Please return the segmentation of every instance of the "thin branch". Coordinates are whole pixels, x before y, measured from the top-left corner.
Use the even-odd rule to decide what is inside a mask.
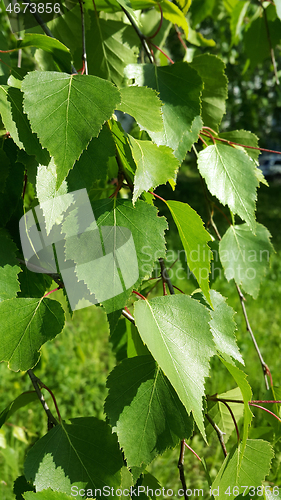
[[[186,491],[187,489],[184,471],[184,466],[183,468],[184,463],[185,443],[185,442],[183,439],[181,442],[180,454],[178,464],[179,473],[183,491],[184,491],[184,499],[187,500],[188,500],[189,496],[188,498]]]
[[[225,433],[222,432],[217,425],[209,415],[210,414],[205,414],[205,416],[216,432],[220,443],[225,457],[227,456],[227,452],[223,437]]]
[[[263,11],[265,24],[268,42],[269,44],[271,59],[272,61],[275,78],[276,84],[279,85],[280,83],[278,76],[277,70],[277,66],[275,57],[274,50],[272,44],[269,28],[266,10],[264,6],[262,1],[260,1]]]
[[[168,59],[171,64],[174,64],[174,62],[161,48],[149,40],[149,45],[151,45],[159,51]]]
[[[138,292],[134,290],[131,292],[133,293],[139,297],[143,300],[147,301],[145,300],[147,300],[143,295]]]
[[[218,141],[226,143],[230,145],[235,145],[248,149],[252,149],[267,152],[269,153],[280,154],[281,156],[281,152],[279,151],[267,149],[266,148],[256,147],[239,143],[234,142],[229,140],[218,137],[213,138]],[[204,135],[210,138],[212,136],[208,133],[210,132],[205,132],[201,131],[201,135]]]
[[[145,36],[139,29],[134,20],[130,14],[126,9],[122,7],[122,4],[121,7],[123,11],[127,17],[136,33],[138,36],[142,44],[144,50],[151,64],[152,62],[153,64],[153,59],[148,45],[147,40]]]
[[[175,294],[171,281],[166,268],[164,262],[163,258],[159,258],[159,260],[161,271],[161,275],[163,282],[167,284],[170,292],[170,294]]]
[[[182,38],[182,34],[179,29],[177,25],[175,24],[174,26],[177,33],[178,38],[180,42],[186,51],[187,51],[188,48]]]
[[[52,38],[55,38],[51,31],[50,30],[46,25],[40,15],[35,11],[36,12],[31,12],[31,8],[32,2],[29,0],[25,0],[25,1],[28,5],[28,7],[31,13],[34,17],[37,23],[42,29],[45,33],[46,35]],[[75,68],[73,64],[71,64],[72,74],[77,74],[77,70]]]
[[[240,436],[237,423],[235,417],[231,408],[227,402],[225,400],[217,399],[217,401],[219,401],[223,403],[227,408],[230,414],[234,424],[236,431],[238,443],[240,440]]]
[[[265,380],[265,385],[267,390],[269,389],[269,385],[268,383],[267,376],[268,374],[271,380],[271,385],[273,385],[272,382],[272,377],[269,369],[263,358],[256,340],[251,327],[250,324],[247,313],[245,304],[245,300],[242,292],[239,286],[235,283],[239,297],[244,317],[247,331],[249,332],[259,358],[263,372]]]
[[[86,73],[84,74],[88,75],[87,52],[86,54],[86,44],[85,25],[85,20],[84,11],[83,0],[79,0],[81,16],[82,37],[82,55],[83,67],[81,75],[82,74]]]
[[[267,412],[273,416],[280,422],[281,422],[281,420],[277,415],[266,408],[265,408],[262,406],[252,403],[249,402],[249,405],[255,407],[259,408]]]
[[[40,379],[37,378],[31,369],[30,368],[27,372],[30,378],[36,392],[45,412],[47,416],[48,420],[48,429],[50,430],[53,426],[58,425],[58,421],[56,419],[53,415],[48,406],[41,391],[39,387]]]
[[[135,325],[135,321],[132,315],[125,309],[122,310],[122,315],[127,319],[133,324]]]
[[[185,446],[186,447],[193,453],[200,462],[202,461],[200,457],[198,455],[185,441],[184,439],[183,442]]]

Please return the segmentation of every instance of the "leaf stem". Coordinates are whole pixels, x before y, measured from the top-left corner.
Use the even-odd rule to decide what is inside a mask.
[[[234,142],[229,140],[218,137],[213,138],[218,141],[226,143],[230,145],[235,145],[248,149],[252,149],[266,152],[270,153],[279,154],[281,155],[281,153],[280,151],[265,149],[266,148],[256,147],[252,146]],[[211,136],[207,131],[206,133],[201,131],[201,134],[206,136],[211,137]]]
[[[147,300],[143,295],[138,292],[134,290],[133,290],[132,294],[133,293],[141,298],[141,299],[146,301]]]
[[[40,387],[42,383],[38,377],[33,373],[32,369],[28,369],[27,372],[29,376],[39,399],[48,418],[48,430],[50,430],[53,426],[58,425],[58,421],[56,419],[53,415],[47,404],[41,391],[39,385]]]
[[[218,401],[221,401],[227,408],[230,414],[234,424],[236,431],[238,443],[240,440],[240,436],[237,423],[234,415],[232,410],[228,404],[225,400],[222,400],[218,399]]]
[[[149,44],[151,45],[158,50],[168,59],[171,64],[174,64],[174,62],[161,48],[149,40]]]
[[[83,0],[79,0],[81,16],[81,20],[82,38],[82,56],[83,66],[81,74],[83,75],[85,72],[85,75],[88,75],[88,68],[87,59],[86,44],[85,25],[85,20],[84,11]]]
[[[225,457],[227,456],[227,452],[223,437],[225,434],[220,429],[207,412],[205,415],[207,419],[212,426],[216,432],[220,443]]]
[[[154,34],[148,37],[150,40],[156,36],[159,32],[162,26],[163,22],[163,11],[161,6],[160,3],[157,2],[157,4],[159,8],[161,16],[161,17],[158,28],[156,30]]]
[[[164,263],[164,259],[163,258],[159,258],[159,260],[161,271],[161,275],[163,283],[164,284],[166,283],[168,286],[170,293],[171,294],[175,294],[171,281]]]

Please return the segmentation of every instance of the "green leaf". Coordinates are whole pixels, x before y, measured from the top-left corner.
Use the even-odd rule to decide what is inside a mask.
[[[140,65],[129,65],[126,69],[126,74],[128,78],[134,79],[136,84],[140,86],[147,86],[156,90],[160,93],[159,97],[163,104],[162,110],[163,116],[164,128],[163,132],[151,132],[150,135],[153,141],[158,145],[166,145],[172,148],[175,152],[175,156],[182,162],[190,143],[185,144],[191,134],[193,121],[200,113],[200,98],[202,87],[202,82],[197,72],[186,63],[182,62],[178,62],[170,66],[156,67],[150,64]],[[179,155],[179,147],[181,152]]]
[[[11,63],[10,57],[9,53],[3,53],[1,54],[0,67],[0,85],[2,84],[6,84],[9,75]],[[1,50],[5,51],[10,49],[8,42],[8,37],[4,35],[4,32],[0,31],[0,42]]]
[[[103,265],[102,254],[94,255],[94,252],[99,252],[99,245],[93,243],[91,232],[86,232],[78,237],[67,238],[67,227],[63,227],[66,234],[65,253],[66,259],[73,259],[76,265],[75,270],[78,280],[83,280],[89,290],[103,305],[108,313],[122,309],[131,293],[132,289],[137,287],[145,277],[150,276],[155,262],[158,258],[165,255],[165,248],[164,231],[167,227],[165,219],[158,217],[156,208],[138,199],[134,207],[131,201],[127,200],[105,199],[92,204],[93,211],[104,247],[107,248],[106,256],[111,252],[117,256],[118,263],[108,265],[109,260],[104,259]],[[125,242],[129,229],[132,237],[127,246]],[[136,278],[135,283],[127,287],[126,280],[131,281],[132,277]],[[83,242],[85,251],[81,252],[81,242]],[[111,298],[107,299],[109,289]],[[120,279],[120,271],[124,284]],[[72,221],[68,226],[73,227]],[[97,257],[99,261],[94,264]]]
[[[181,9],[184,14],[186,14],[191,5],[191,0],[177,0],[177,3]]]
[[[213,335],[215,344],[217,349],[222,355],[226,354],[237,360],[241,363],[245,364],[237,346],[234,333],[236,329],[236,325],[234,318],[235,311],[226,303],[226,299],[218,292],[214,290],[210,290],[211,301],[214,308],[215,309],[210,311],[212,319],[210,323],[211,331]]]
[[[237,284],[242,286],[243,290],[251,295],[255,298],[258,296],[260,285],[269,266],[270,255],[275,251],[270,241],[271,236],[268,230],[262,225],[258,223],[256,225],[256,235],[254,235],[247,224],[243,224],[234,226],[230,226],[220,242],[219,249],[220,259],[224,269],[227,280],[234,279]]]
[[[192,1],[189,13],[190,13],[192,21],[192,25],[195,29],[196,25],[197,25],[201,24],[204,19],[212,14],[215,4],[215,0],[207,0],[209,1],[203,3],[199,0],[192,0]]]
[[[201,174],[206,181],[209,191],[218,198],[223,205],[227,204],[233,213],[238,215],[247,222],[252,231],[255,229],[255,213],[256,190],[258,183],[255,172],[255,165],[248,156],[242,151],[227,145],[221,144],[214,144],[201,151],[198,156],[198,167]]]
[[[175,183],[179,166],[179,163],[173,154],[172,149],[166,146],[158,146],[150,141],[139,141],[130,136],[129,135],[130,144],[135,162],[137,166],[134,181],[133,204],[143,191],[147,191],[151,188],[154,189],[160,184],[164,184],[168,181]]]
[[[31,484],[27,482],[25,476],[24,475],[17,477],[17,478],[14,483],[13,488],[13,492],[15,495],[15,499],[18,500],[24,500],[24,498],[22,495],[26,492],[30,491],[34,492],[34,488]]]
[[[38,201],[43,212],[46,232],[48,236],[53,226],[61,217],[64,212],[65,212],[72,202],[72,197],[63,197],[68,191],[65,179],[57,190],[56,188],[57,182],[57,176],[56,167],[52,158],[48,167],[42,166],[38,166],[36,181],[36,189]]]
[[[10,87],[3,85],[0,88],[0,111],[5,128],[10,134],[14,141],[20,149],[25,149],[28,154],[35,155],[40,163],[48,165],[50,159],[47,151],[42,149],[37,137],[32,131],[26,115],[23,111],[23,94],[18,88]]]
[[[8,361],[9,368],[15,371],[21,370],[25,371],[35,366],[39,359],[40,355],[38,351],[45,342],[52,339],[62,331],[64,324],[64,313],[62,307],[57,301],[49,299],[25,298],[8,299],[0,303],[0,327],[2,334],[2,341],[0,347],[0,355],[1,361]]]
[[[243,458],[244,451],[246,446],[247,438],[248,440],[249,427],[251,423],[252,417],[253,416],[248,404],[252,397],[252,391],[250,386],[247,380],[247,376],[244,372],[234,365],[229,363],[222,359],[223,364],[224,364],[236,382],[241,391],[243,397],[244,405],[244,417],[243,434],[243,438],[242,442],[240,446],[240,465]]]
[[[186,38],[188,37],[188,24],[184,14],[177,6],[168,0],[162,0],[161,2],[161,6],[163,13],[163,17],[169,21],[173,24],[177,24],[178,26],[182,28],[185,34]]]
[[[281,0],[275,0],[274,4],[275,2],[276,12],[278,17],[281,21]]]
[[[120,89],[121,99],[121,104],[117,106],[117,109],[122,111],[134,117],[140,128],[145,130],[155,132],[163,130],[163,124],[161,112],[161,102],[154,90],[146,87],[131,86]]]
[[[259,17],[252,22],[249,28],[243,36],[245,54],[248,56],[250,63],[250,69],[254,69],[256,65],[263,62],[263,60],[270,57],[270,50],[273,49],[280,40],[281,24],[280,18],[273,21],[267,19],[268,30],[270,38],[270,44],[269,46],[266,22],[264,17]]]
[[[235,429],[235,426],[231,415],[226,405],[221,402],[217,402],[211,407],[213,408],[208,409],[208,413],[220,429],[224,434],[224,441],[226,444]],[[235,418],[237,424],[243,417],[244,409],[244,405],[240,403],[226,402],[230,407]],[[226,393],[218,394],[217,398],[237,400],[241,401],[243,398],[240,388],[238,387],[227,392]],[[210,424],[209,426],[212,432],[215,432],[213,427]],[[209,403],[213,403],[213,401],[209,401]],[[206,425],[206,432],[208,428]]]
[[[195,276],[208,302],[211,303],[209,288],[209,284],[210,262],[212,253],[206,242],[211,239],[209,234],[205,229],[202,221],[199,215],[186,203],[170,200],[172,201],[165,201],[177,226],[179,233],[185,252],[187,263],[191,271]]]
[[[71,72],[71,55],[69,49],[63,44],[58,40],[45,35],[39,34],[30,34],[26,33],[23,40],[18,40],[16,45],[17,49],[20,49],[28,47],[35,47],[43,50],[51,54],[61,70],[67,72]]]
[[[52,491],[49,487],[48,489],[41,491],[37,491],[36,493],[32,492],[25,492],[23,496],[25,500],[69,500],[73,498],[73,496],[70,496],[64,493],[56,491]]]
[[[136,166],[134,161],[129,143],[128,135],[124,131],[120,123],[112,120],[110,124],[113,139],[115,143],[116,147],[117,157],[121,163],[125,171],[127,170],[130,174],[133,179],[134,173],[135,175]]]
[[[104,125],[98,137],[91,140],[87,148],[83,152],[80,157],[75,163],[73,168],[69,173],[67,177],[67,182],[69,191],[74,191],[80,189],[87,188],[88,193],[96,180],[105,180],[107,175],[108,165],[107,165],[109,158],[115,156],[115,145],[108,127]]]
[[[10,162],[8,157],[3,149],[1,149],[0,152],[0,192],[3,193],[5,192],[5,188],[6,180],[9,174],[10,168]]]
[[[118,446],[116,434],[112,434],[112,430],[108,424],[93,417],[70,418],[70,424],[62,422],[53,428],[30,449],[25,462],[25,477],[34,482],[37,492],[49,488],[54,488],[58,491],[71,495],[75,489],[71,490],[71,486],[93,490],[92,495],[87,495],[99,498],[104,498],[99,494],[95,495],[95,489],[106,487],[115,489],[119,487],[121,480],[120,470],[123,465],[123,459]]]
[[[244,145],[253,147],[258,148],[258,143],[259,139],[254,133],[241,129],[243,130],[238,130],[227,132],[219,133],[219,137],[239,144],[242,146]],[[258,160],[260,153],[259,149],[244,148],[245,152],[254,160]]]
[[[230,14],[231,16],[230,22],[231,36],[231,45],[236,44],[238,44],[241,37],[241,33],[242,29],[245,24],[245,16],[247,11],[250,4],[250,1],[244,1],[242,2],[237,2]]]
[[[225,102],[227,98],[227,78],[224,72],[225,66],[224,62],[217,56],[210,54],[202,54],[194,58],[190,66],[197,71],[203,82],[204,86],[202,94],[202,118],[205,126],[209,127],[218,132],[222,118],[225,113]]]
[[[97,137],[104,122],[110,118],[114,109],[120,100],[119,92],[111,83],[96,77],[88,75],[69,75],[65,73],[47,72],[39,72],[35,71],[28,74],[23,80],[22,87],[24,94],[24,107],[29,117],[32,127],[37,134],[43,146],[47,148],[54,159],[57,169],[57,186],[60,185],[77,159],[88,144],[92,137]]]
[[[0,229],[0,237],[1,241],[0,252],[0,302],[4,300],[16,297],[18,291],[20,290],[18,278],[18,275],[21,270],[16,256],[17,247],[7,233],[2,229]]]
[[[0,414],[0,429],[6,421],[19,409],[25,406],[34,401],[39,401],[38,397],[35,391],[26,391],[28,392],[24,392],[14,400],[11,402],[9,404]]]
[[[202,398],[204,394],[204,378],[209,374],[209,359],[216,352],[208,322],[210,318],[208,309],[198,302],[185,295],[171,295],[167,296],[154,298],[150,301],[138,301],[135,305],[135,321],[143,341],[171,383],[188,412],[192,411],[196,424],[205,439],[205,433],[202,412]]]
[[[151,356],[138,356],[125,360],[110,373],[107,383],[110,391],[105,403],[105,411],[114,430],[117,434],[120,445],[124,452],[127,463],[130,468],[134,466],[145,468],[158,454],[162,454],[167,448],[176,446],[181,439],[189,438],[193,430],[193,419],[187,415],[186,411],[170,383]]]
[[[88,56],[89,70],[90,73],[105,79],[113,81],[116,85],[120,86],[124,79],[124,69],[126,65],[133,64],[137,62],[139,40],[132,27],[125,24],[119,21],[108,19],[103,19],[96,16],[92,11],[90,14],[91,20],[91,30],[87,32],[86,44],[92,48]]]
[[[212,486],[212,490],[219,488],[220,492],[219,498],[232,500],[237,496],[233,490],[235,486],[241,489],[241,495],[244,490],[244,495],[250,492],[248,488],[245,492],[243,487],[246,486],[256,488],[259,486],[261,487],[266,475],[268,475],[270,468],[270,464],[274,454],[272,447],[268,442],[261,440],[252,440],[247,440],[247,441],[242,461],[240,459],[241,445],[234,447],[225,459],[219,472]]]
[[[21,291],[16,295],[19,297],[31,297],[35,298],[36,297],[41,298],[45,293],[47,289],[51,286],[52,282],[52,278],[46,274],[36,273],[31,271],[24,265],[22,271],[19,276],[20,288]]]

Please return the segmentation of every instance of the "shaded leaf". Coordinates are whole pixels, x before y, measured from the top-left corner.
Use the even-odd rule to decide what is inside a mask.
[[[118,90],[109,82],[90,75],[69,75],[65,73],[47,72],[39,72],[35,71],[28,74],[21,85],[24,93],[24,108],[28,115],[34,130],[37,134],[43,146],[47,148],[54,159],[57,169],[57,187],[60,185],[92,137],[97,137],[104,122],[110,118],[114,109],[120,100]]]
[[[200,113],[200,98],[202,87],[202,82],[197,72],[186,63],[182,62],[178,62],[170,66],[156,67],[150,64],[140,65],[129,65],[126,69],[126,74],[128,78],[133,79],[137,85],[150,87],[158,91],[160,99],[163,105],[162,109],[164,126],[163,132],[150,132],[151,139],[158,145],[166,145],[172,148],[175,152],[175,156],[182,162],[189,145],[180,144],[183,139],[186,140],[191,133],[193,121]],[[179,146],[181,146],[180,153],[179,155]]]
[[[132,27],[119,21],[107,19],[98,18],[93,11],[90,13],[91,21],[91,30],[87,32],[86,44],[92,47],[88,57],[89,69],[89,73],[113,81],[116,85],[120,86],[124,79],[124,69],[126,65],[137,62],[139,40]]]
[[[19,266],[19,262],[16,258],[17,247],[7,233],[2,229],[0,229],[1,246],[0,247],[0,302],[4,300],[16,297],[17,293],[20,289],[18,278],[18,275],[21,270]]]
[[[204,378],[209,374],[209,359],[216,352],[208,322],[210,318],[208,309],[198,302],[185,295],[171,295],[167,296],[154,298],[150,301],[138,301],[135,305],[135,321],[143,341],[171,383],[188,412],[192,411],[196,424],[205,439],[205,433],[202,411],[202,398],[204,394]]]
[[[3,425],[10,417],[12,415],[19,409],[25,406],[34,401],[39,401],[38,397],[35,391],[28,391],[23,393],[10,403],[0,414],[0,429]]]
[[[15,371],[21,370],[25,371],[35,366],[39,359],[40,355],[38,351],[45,342],[54,338],[63,329],[64,323],[64,313],[62,307],[57,301],[46,298],[38,300],[37,298],[16,298],[3,301],[0,304],[0,326],[2,334],[2,341],[0,347],[0,355],[1,361],[8,361],[9,368]]]
[[[105,403],[105,411],[113,428],[117,434],[120,445],[123,450],[129,467],[135,466],[145,468],[158,454],[162,454],[167,448],[176,446],[181,439],[189,438],[193,430],[193,419],[187,415],[186,411],[170,383],[151,356],[138,356],[125,360],[110,373],[107,383],[110,391]]]
[[[255,165],[248,156],[242,151],[227,145],[221,144],[214,144],[201,151],[198,156],[198,167],[201,174],[206,181],[209,191],[218,198],[223,205],[227,204],[233,213],[238,215],[249,224],[251,230],[255,230],[255,212],[256,190],[258,183],[255,172]]]
[[[202,54],[194,58],[190,66],[197,71],[203,81],[204,87],[202,93],[202,118],[205,126],[209,127],[218,132],[222,118],[225,113],[225,102],[227,98],[227,78],[224,72],[225,68],[224,62],[217,56],[210,54]]]
[[[106,486],[116,488],[120,485],[121,479],[120,469],[123,465],[123,460],[118,445],[116,434],[112,434],[112,430],[108,424],[93,417],[70,418],[70,424],[62,422],[53,428],[30,449],[25,462],[25,475],[28,480],[32,480],[36,487],[36,491],[41,491],[50,488],[54,488],[58,491],[71,495],[71,486],[93,490],[93,497],[104,498],[100,494],[95,495],[94,490]]]
[[[17,49],[29,47],[35,47],[43,50],[51,54],[61,70],[62,71],[71,72],[71,55],[69,49],[63,44],[58,40],[45,35],[39,34],[33,34],[25,33],[24,38],[18,40],[16,45]]]
[[[235,429],[234,423],[231,415],[226,405],[221,402],[216,402],[209,410],[208,408],[208,413],[218,426],[220,430],[224,433],[224,441],[226,444]],[[244,405],[240,403],[227,402],[231,409],[235,418],[237,425],[243,417],[244,409]],[[217,398],[237,400],[242,400],[243,398],[241,391],[238,386],[237,388],[231,390],[221,394],[217,394]],[[210,429],[215,432],[212,426],[210,425]],[[209,401],[209,403],[214,403],[213,401]],[[206,430],[207,432],[207,425]]]
[[[270,241],[271,236],[268,230],[262,225],[258,223],[256,225],[256,234],[254,235],[247,224],[230,226],[224,235],[219,245],[219,249],[220,259],[224,269],[225,275],[228,281],[234,279],[237,284],[242,286],[243,290],[247,293],[251,294],[254,298],[257,298],[261,283],[269,266],[270,255],[275,251]]]

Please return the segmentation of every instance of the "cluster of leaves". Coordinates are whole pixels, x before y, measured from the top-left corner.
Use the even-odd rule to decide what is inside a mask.
[[[213,256],[209,241],[219,238],[219,258],[227,280],[232,280],[246,293],[256,298],[273,249],[268,230],[256,221],[255,213],[258,187],[265,180],[258,166],[258,138],[244,129],[219,133],[227,96],[227,81],[223,59],[207,52],[214,42],[205,38],[195,27],[214,9],[214,2],[204,1],[204,16],[199,1],[160,2],[153,0],[99,1],[82,3],[48,24],[54,38],[33,32],[13,41],[12,53],[5,53],[0,63],[0,113],[2,122],[0,155],[1,205],[0,294],[1,361],[6,361],[10,370],[32,371],[39,359],[41,346],[56,337],[64,328],[64,310],[59,302],[45,296],[54,288],[50,276],[25,269],[17,222],[27,211],[41,205],[48,235],[60,223],[62,214],[69,208],[64,195],[86,187],[100,235],[104,226],[127,229],[133,237],[139,273],[134,285],[121,292],[118,287],[120,268],[110,275],[113,298],[106,297],[106,268],[93,272],[93,263],[86,261],[73,235],[74,218],[67,218],[63,226],[65,259],[73,259],[78,280],[85,286],[89,297],[94,294],[107,313],[112,342],[119,362],[108,378],[109,394],[105,403],[106,423],[90,416],[63,422],[58,411],[58,422],[29,451],[25,464],[25,475],[15,482],[15,492],[28,500],[35,498],[69,499],[74,487],[90,491],[98,499],[105,486],[116,490],[144,485],[156,489],[157,481],[145,471],[156,456],[186,440],[198,430],[206,441],[211,428],[206,422],[214,421],[229,438],[236,427],[219,401],[208,401],[203,383],[209,374],[211,357],[217,356],[233,378],[237,387],[235,394],[221,395],[219,399],[243,400],[244,412],[239,403],[232,403],[231,414],[243,431],[212,483],[206,470],[206,477],[212,489],[220,488],[223,496],[235,497],[234,486],[260,487],[269,471],[273,453],[270,443],[261,439],[249,439],[252,414],[249,408],[253,393],[240,366],[245,363],[236,343],[234,312],[220,293],[210,286],[209,274]],[[168,182],[174,189],[178,170],[192,147],[198,157],[198,169],[205,182],[213,235],[204,226],[199,214],[186,203],[174,200],[164,200],[176,225],[188,265],[200,288],[190,296],[175,291],[164,266],[167,222],[154,205],[153,189]],[[183,60],[168,64],[162,51],[173,24],[188,45]],[[224,2],[230,10],[233,44],[240,35],[249,2]],[[211,195],[228,208],[232,222],[222,238],[213,221]],[[138,292],[149,294],[154,284],[150,279],[156,260],[161,259],[164,295],[148,299]],[[1,426],[19,408],[30,403],[36,395],[32,392],[21,395],[0,413]],[[249,44],[253,37],[248,34],[257,21],[262,39],[267,40],[260,7],[256,6],[245,40]],[[271,24],[280,26],[280,5],[265,8]],[[130,114],[134,124],[129,134],[115,117]],[[280,427],[271,423],[271,439],[276,443],[280,437]],[[25,55],[20,69],[14,57],[20,51]],[[76,73],[86,47],[82,74]],[[80,243],[89,244],[86,236],[82,235]],[[4,38],[2,51],[10,49]],[[269,434],[268,427],[258,437]],[[140,296],[133,302],[132,292]]]

